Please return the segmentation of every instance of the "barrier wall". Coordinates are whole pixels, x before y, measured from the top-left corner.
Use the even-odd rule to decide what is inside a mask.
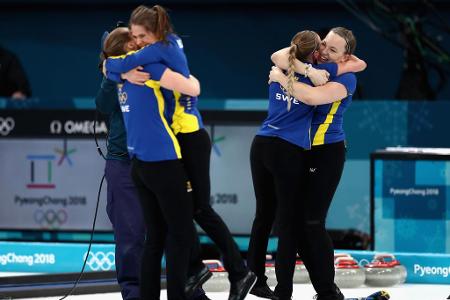
[[[85,206],[85,221],[80,223],[87,229],[92,218],[92,203],[103,168],[103,163],[98,155],[92,138],[94,111],[86,109],[93,107],[93,99],[76,99],[69,103],[59,102],[57,108],[65,107],[70,110],[39,109],[45,106],[46,100],[37,100],[23,103],[0,101],[0,116],[4,121],[11,117],[15,125],[4,135],[0,135],[2,149],[10,149],[7,156],[5,151],[0,151],[1,163],[8,167],[2,169],[3,174],[0,181],[0,199],[12,207],[20,208],[19,202],[15,202],[15,196],[24,195],[31,178],[31,159],[27,159],[27,155],[54,155],[51,169],[54,175],[60,172],[69,181],[85,176],[91,178],[80,192],[89,194],[89,205]],[[366,232],[370,232],[370,153],[377,149],[393,146],[450,147],[450,139],[446,138],[448,134],[447,113],[450,109],[450,102],[435,102],[362,101],[354,102],[346,113],[345,123],[348,151],[343,176],[330,210],[327,227],[337,229],[353,228]],[[212,198],[214,206],[222,215],[235,234],[248,234],[251,221],[253,217],[254,202],[249,167],[249,150],[251,141],[259,125],[266,115],[267,100],[255,100],[231,99],[226,101],[204,100],[199,102],[202,113],[213,140],[212,163]],[[39,180],[48,181],[48,162],[35,161],[35,181]],[[72,167],[65,158],[58,164],[61,159],[60,149],[64,149],[65,140],[67,150],[77,148],[69,157],[72,161]],[[103,135],[106,130],[105,120],[101,119],[98,126],[98,132]],[[47,193],[37,188],[30,196],[43,197]],[[71,193],[63,192],[64,197],[81,195],[75,191]],[[20,189],[10,192],[7,198],[5,192],[15,186]],[[90,166],[91,174],[86,175],[85,164]],[[27,222],[32,222],[33,216],[29,215]],[[35,202],[33,210],[40,209]],[[62,207],[50,207],[57,211]],[[3,223],[4,229],[11,226]],[[58,180],[53,175],[52,180]],[[1,211],[5,215],[9,213]],[[76,170],[76,175],[72,174]]]
[[[88,244],[32,243],[0,242],[0,267],[3,272],[57,273],[74,272],[80,272],[87,249]],[[418,253],[407,253],[397,252],[393,255],[407,268],[407,283],[449,284],[450,272],[450,255],[446,254]],[[114,255],[114,245],[108,244],[94,244],[87,260],[86,269],[87,272],[99,271],[115,270]],[[340,253],[344,252],[349,254],[357,260],[361,266],[365,265],[372,260],[374,255],[381,252],[361,251],[336,251]]]

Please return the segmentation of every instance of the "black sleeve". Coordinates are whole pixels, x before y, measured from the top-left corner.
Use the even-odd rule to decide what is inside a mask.
[[[109,114],[115,111],[120,111],[120,107],[118,99],[117,90],[117,84],[109,79],[103,78],[100,88],[95,99],[96,106],[99,111],[104,114]]]

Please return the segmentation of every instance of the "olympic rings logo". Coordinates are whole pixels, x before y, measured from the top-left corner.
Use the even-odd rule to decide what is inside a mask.
[[[15,126],[15,122],[13,118],[9,117],[5,118],[0,117],[0,133],[2,136],[6,136],[7,135],[13,130]]]
[[[40,209],[36,210],[34,214],[34,221],[44,227],[58,227],[65,223],[67,221],[68,217],[67,213],[65,210],[61,209],[57,211],[53,210],[54,209],[49,209],[45,211]]]
[[[358,263],[359,266],[363,267],[368,264],[370,263],[370,261],[366,259],[361,259]]]
[[[106,253],[101,251],[97,251],[99,252],[89,252],[89,254],[88,259],[86,263],[90,268],[93,271],[99,271],[97,270],[107,271],[111,270],[114,265],[115,267],[115,253],[110,251]],[[86,259],[86,253],[85,253],[83,258]]]
[[[122,104],[122,105],[126,103],[127,100],[127,96],[128,97],[126,92],[120,92],[119,90],[118,95],[118,96],[120,104]]]

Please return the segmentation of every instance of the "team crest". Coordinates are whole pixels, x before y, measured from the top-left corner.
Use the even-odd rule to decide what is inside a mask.
[[[122,89],[123,88],[119,87],[118,94],[118,98],[121,105],[125,104],[127,100],[127,93],[122,91]]]

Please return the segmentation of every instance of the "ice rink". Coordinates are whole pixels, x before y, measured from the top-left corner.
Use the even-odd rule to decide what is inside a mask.
[[[449,285],[445,285],[405,284],[392,287],[382,288],[390,293],[392,300],[446,300],[450,295],[450,278],[449,280]],[[312,299],[315,293],[311,285],[309,284],[295,284],[294,289],[293,300],[303,300]],[[96,294],[71,296],[67,299],[86,300],[118,300],[122,299],[120,293],[109,293],[105,294]],[[342,289],[342,291],[347,298],[354,298],[366,296],[381,289],[380,288],[366,287],[360,287],[362,288],[346,289]],[[220,293],[207,293],[208,297],[213,300],[228,300],[228,293],[222,292]],[[29,299],[52,300],[56,300],[61,297],[46,297],[44,298],[27,298]],[[264,299],[249,294],[246,299],[251,300]],[[165,291],[164,289],[161,294],[161,300],[165,300],[167,299]]]

